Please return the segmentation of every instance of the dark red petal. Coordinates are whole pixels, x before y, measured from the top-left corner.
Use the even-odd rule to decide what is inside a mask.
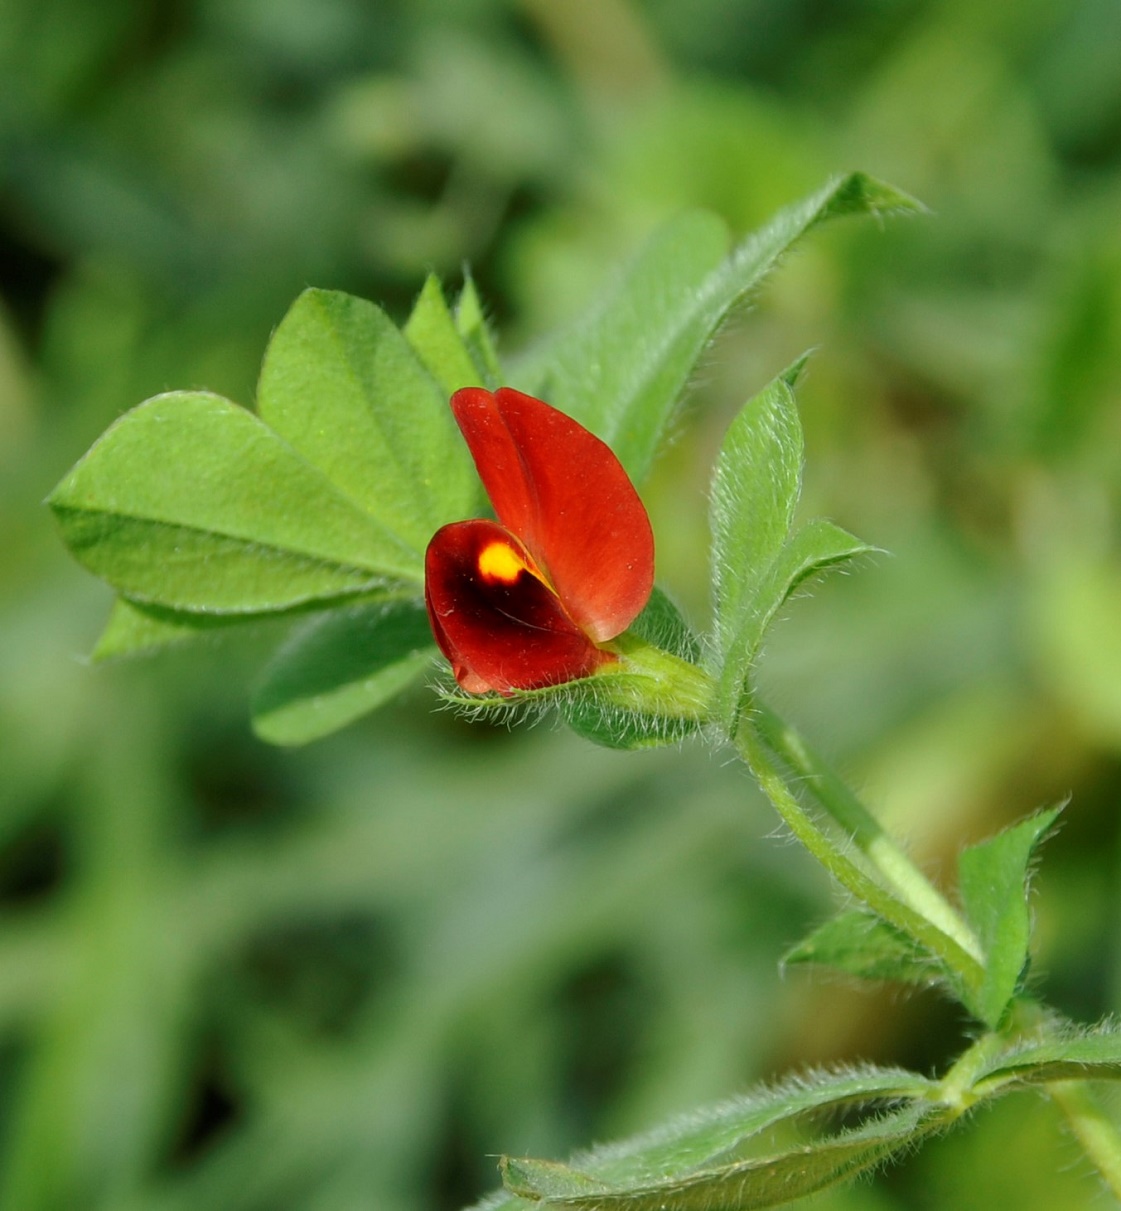
[[[654,552],[652,531],[644,506],[621,464],[607,445],[563,413],[537,399],[506,387],[492,393],[481,388],[465,388],[453,394],[451,405],[500,522],[520,538],[546,574],[574,621],[598,642],[623,632],[645,605],[653,586]]]
[[[427,549],[425,591],[427,608],[435,640],[451,664],[458,684],[470,693],[496,691],[503,694],[557,684],[589,675],[614,656],[598,648],[569,616],[554,591],[540,578],[530,553],[501,525],[483,519],[448,524],[435,533]]]

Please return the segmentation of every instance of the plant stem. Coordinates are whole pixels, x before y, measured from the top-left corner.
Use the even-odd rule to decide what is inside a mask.
[[[1114,1123],[1106,1114],[1086,1082],[1078,1081],[1050,1082],[1046,1087],[1049,1095],[1063,1113],[1073,1134],[1115,1197],[1121,1201],[1121,1138]]]
[[[906,904],[924,917],[950,938],[979,964],[983,964],[984,956],[976,937],[960,915],[917,867],[842,779],[809,747],[798,733],[765,705],[755,702],[753,722],[766,743],[790,768],[826,811],[851,837],[885,881]]]
[[[967,1005],[984,978],[984,957],[976,938],[960,915],[918,869],[841,778],[805,743],[801,736],[770,709],[757,702],[735,737],[736,748],[792,832],[850,893],[939,956],[947,969],[959,978]],[[1049,1082],[1046,1091],[1063,1113],[1072,1133],[1114,1196],[1121,1201],[1121,1135],[1084,1080]],[[1007,1033],[988,1033],[965,1052],[942,1081],[939,1095],[960,1115],[978,1100],[971,1087],[992,1053],[1008,1045]],[[771,756],[778,757],[852,841],[883,880],[882,885],[859,866],[809,817]]]
[[[896,888],[894,880],[899,878],[899,864],[889,865],[895,876],[891,880],[861,842],[866,833],[854,838],[887,881],[886,887],[854,861],[816,823],[801,805],[778,768],[753,718],[746,718],[735,736],[736,749],[754,775],[764,792],[797,838],[824,867],[852,894],[886,920],[907,934],[940,959],[948,973],[960,982],[962,996],[968,1006],[974,1003],[984,975],[982,964],[976,956],[976,941],[969,950],[954,936],[933,922],[912,901],[924,902],[911,887],[905,897]],[[925,884],[925,878],[915,868],[913,876]],[[880,858],[887,847],[882,844],[875,849]],[[926,884],[936,898],[939,894]],[[953,911],[942,901],[948,913]],[[885,836],[877,826],[878,835]]]
[[[977,1079],[992,1058],[1008,1047],[1008,1039],[999,1033],[989,1032],[979,1037],[966,1051],[961,1054],[939,1083],[939,1096],[947,1105],[955,1107],[958,1113],[963,1113],[985,1096],[986,1092],[979,1092],[976,1085]]]

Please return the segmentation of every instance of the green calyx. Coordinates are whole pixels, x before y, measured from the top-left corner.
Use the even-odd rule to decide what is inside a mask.
[[[608,747],[627,749],[653,747],[676,742],[707,724],[711,718],[716,686],[704,668],[649,641],[631,630],[615,639],[609,648],[619,656],[619,661],[603,666],[594,676],[569,684],[560,710],[567,723],[582,736]]]
[[[453,692],[444,693],[445,699],[476,717],[507,717],[555,707],[566,723],[582,736],[604,746],[619,749],[639,749],[671,744],[704,727],[711,720],[716,689],[714,681],[700,665],[661,647],[631,630],[616,638],[606,648],[619,659],[604,664],[594,675],[553,686],[524,691],[509,696],[491,695],[474,696]]]
[[[617,664],[604,666],[592,680],[611,703],[655,717],[687,721],[696,727],[706,723],[711,715],[716,687],[714,680],[701,666],[661,647],[631,631],[626,631],[608,646],[621,657]]]

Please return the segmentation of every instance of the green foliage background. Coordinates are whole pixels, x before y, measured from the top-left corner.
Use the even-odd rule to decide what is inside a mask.
[[[0,1208],[233,1209],[459,1208],[495,1184],[494,1153],[559,1155],[803,1064],[866,1059],[932,1069],[957,1049],[961,1021],[933,994],[874,993],[775,967],[777,956],[828,914],[831,892],[800,852],[774,840],[774,820],[740,772],[697,746],[647,754],[607,753],[544,727],[516,735],[439,714],[425,691],[306,751],[271,750],[250,735],[245,689],[260,655],[221,640],[135,664],[87,666],[110,596],[66,557],[40,500],[119,413],[164,388],[209,388],[249,404],[267,336],[304,284],[343,289],[379,300],[403,318],[429,267],[455,282],[466,258],[512,353],[592,301],[606,272],[659,221],[691,204],[711,207],[744,232],[836,171],[859,166],[923,198],[933,218],[818,231],[715,350],[649,492],[663,581],[696,618],[706,609],[705,486],[721,433],[741,402],[810,345],[819,346],[800,391],[809,456],[805,506],[893,553],[792,606],[761,668],[768,695],[841,763],[931,870],[950,869],[958,848],[1070,790],[1075,797],[1037,883],[1038,969],[1051,1002],[1086,1021],[1121,1009],[1118,816],[1121,764],[1121,79],[1115,67],[1121,12],[1111,0],[897,2],[430,0],[412,5],[336,0],[6,0],[0,27]],[[1013,1098],[876,1181],[817,1199],[819,1208],[1089,1207],[1097,1188],[1044,1101]]]

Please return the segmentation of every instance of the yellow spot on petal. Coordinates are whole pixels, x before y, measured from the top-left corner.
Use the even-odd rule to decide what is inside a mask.
[[[507,584],[513,584],[523,570],[528,569],[525,561],[510,545],[499,541],[491,541],[480,552],[477,560],[479,573],[487,579],[500,581]]]

